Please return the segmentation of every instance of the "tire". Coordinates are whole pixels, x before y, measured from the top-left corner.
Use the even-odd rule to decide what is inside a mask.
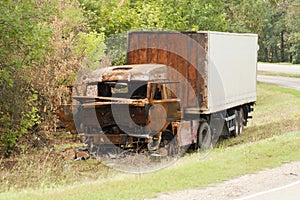
[[[240,119],[239,114],[239,113],[236,109],[234,112],[235,116],[234,122],[235,126],[235,128],[232,132],[233,136],[236,137],[240,134],[240,121],[239,117]]]
[[[243,132],[245,123],[244,112],[243,108],[238,109],[240,110],[235,110],[235,113],[234,111],[236,118],[235,116],[234,122],[235,120],[235,128],[232,132],[233,136],[237,137],[239,135]]]
[[[244,130],[245,122],[244,112],[243,108],[240,108],[239,113],[238,111],[239,117],[239,129],[238,127],[239,131],[239,134],[242,134]]]
[[[204,150],[207,149],[212,149],[213,145],[212,144],[212,131],[210,126],[207,122],[203,122],[200,127],[198,133],[198,149]]]

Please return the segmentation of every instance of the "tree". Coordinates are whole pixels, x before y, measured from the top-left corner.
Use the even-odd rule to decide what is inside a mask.
[[[288,49],[289,57],[289,61],[293,63],[300,63],[300,17],[299,19],[300,13],[300,1],[296,0],[291,3],[288,9],[285,19],[287,30],[289,33],[289,38],[287,39],[288,43],[289,51]]]
[[[29,137],[43,129],[51,130],[56,128],[57,118],[55,112],[57,108],[67,97],[66,86],[74,84],[75,76],[79,69],[84,58],[88,58],[91,61],[89,67],[97,67],[105,49],[104,42],[104,35],[90,30],[79,3],[75,1],[46,0],[42,1],[32,0],[27,0],[16,2],[12,0],[5,0],[0,2],[0,31],[1,35],[0,40],[0,81],[1,85],[0,92],[1,97],[0,102],[0,144],[1,154],[9,155],[16,146],[19,138],[23,136]]]
[[[269,4],[268,7],[268,12],[265,19],[265,25],[260,40],[261,41],[260,56],[261,60],[269,62],[284,62],[288,61],[287,46],[286,42],[289,35],[286,25],[285,17],[287,13],[287,10],[289,6],[289,1],[278,1],[276,6]]]
[[[48,47],[47,43],[51,34],[51,30],[43,23],[48,17],[49,12],[44,12],[48,5],[40,3],[40,8],[35,8],[36,2],[29,0],[25,0],[19,3],[9,0],[0,1],[0,31],[1,35],[0,40],[0,81],[1,85],[0,94],[0,142],[1,151],[7,155],[11,152],[12,147],[16,144],[17,138],[26,133],[28,129],[32,129],[42,121],[38,112],[37,93],[29,82],[28,77],[24,76],[25,72],[29,70],[36,63],[40,63]]]
[[[245,33],[254,33],[261,34],[263,28],[265,15],[267,10],[266,4],[267,5],[266,1],[260,0],[252,0],[248,1],[244,0],[235,0],[231,1],[227,0],[223,0],[224,4],[224,8],[226,16],[226,19],[228,23],[228,31],[232,32]]]
[[[139,0],[117,1],[118,0],[104,1],[80,0],[80,2],[84,5],[85,11],[85,16],[87,17],[92,28],[98,32],[104,31],[106,36],[108,37],[113,34],[124,32],[131,30],[175,30],[180,31],[203,30],[216,30],[220,31],[225,30],[226,24],[223,13],[223,3],[216,0],[211,1],[207,0],[194,0],[190,1],[184,0],[179,1],[177,0],[152,0],[146,1]]]
[[[108,52],[113,64],[125,64],[126,44],[126,31],[135,30],[162,30],[185,31],[212,30],[219,31],[224,31],[226,28],[226,23],[222,9],[223,9],[223,3],[216,0],[194,0],[190,1],[184,0],[151,0],[147,1],[137,0],[118,1],[118,0],[105,1],[79,0],[85,9],[85,14],[92,30],[94,30],[99,33],[104,32],[106,39],[106,43],[109,48]]]
[[[299,29],[295,31],[295,27],[299,24],[298,18],[299,14],[295,14],[299,8],[299,0],[261,0],[257,1],[253,0],[249,1],[243,0],[235,0],[231,1],[227,0],[223,0],[225,5],[226,19],[229,22],[228,31],[233,32],[242,32],[257,33],[259,37],[259,44],[260,48],[258,54],[259,61],[272,62],[286,62],[290,61],[297,62],[298,48],[299,41],[298,36]]]

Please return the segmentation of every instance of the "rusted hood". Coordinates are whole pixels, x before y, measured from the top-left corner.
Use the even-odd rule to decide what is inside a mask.
[[[151,81],[164,80],[168,77],[166,76],[167,72],[167,67],[166,65],[156,64],[141,64],[137,65],[130,65],[118,66],[110,67],[99,69],[94,71],[90,74],[84,79],[84,83],[89,84],[87,83],[92,83],[106,81],[116,81],[120,80],[135,81]]]

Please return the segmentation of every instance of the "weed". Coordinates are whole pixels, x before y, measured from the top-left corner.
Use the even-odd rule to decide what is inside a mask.
[[[18,157],[0,160],[0,192],[28,190],[32,191],[33,196],[41,198],[38,191],[51,189],[55,195],[47,199],[60,198],[64,195],[74,197],[80,197],[80,188],[83,184],[83,192],[91,194],[85,197],[100,199],[106,197],[112,199],[147,197],[159,192],[183,189],[189,187],[196,187],[224,180],[242,174],[256,171],[265,167],[270,167],[278,165],[284,161],[299,160],[299,134],[286,134],[286,133],[300,130],[300,96],[299,91],[281,88],[276,86],[259,83],[257,92],[258,98],[253,117],[244,133],[238,137],[220,141],[216,149],[201,163],[195,154],[188,154],[174,165],[167,169],[147,175],[138,176],[122,174],[106,167],[96,160],[78,161],[65,161],[61,149],[78,147],[80,143],[74,142],[67,133],[65,138],[61,135],[56,137],[57,139],[52,146],[26,152]],[[64,192],[55,192],[54,188],[63,188]],[[66,189],[69,185],[73,185],[72,189]],[[100,198],[98,192],[104,195]],[[12,197],[10,192],[7,197]]]

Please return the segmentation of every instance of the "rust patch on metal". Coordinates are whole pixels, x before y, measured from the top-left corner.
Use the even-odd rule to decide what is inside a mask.
[[[203,32],[185,32],[181,33],[175,32],[140,32],[130,32],[128,35],[128,41],[130,45],[128,46],[127,63],[130,64],[156,62],[160,64],[164,64],[174,69],[184,76],[192,87],[193,91],[191,91],[187,88],[182,88],[182,92],[187,95],[181,99],[184,106],[189,107],[194,107],[199,103],[200,107],[197,109],[204,110],[208,110],[208,89],[207,87],[208,83],[207,79],[208,71],[207,65],[208,51],[208,46],[207,42],[208,38],[207,33]],[[177,80],[179,79],[172,74],[170,75],[174,77],[167,76],[169,80]],[[191,102],[194,98],[194,93],[199,98],[197,102]]]

